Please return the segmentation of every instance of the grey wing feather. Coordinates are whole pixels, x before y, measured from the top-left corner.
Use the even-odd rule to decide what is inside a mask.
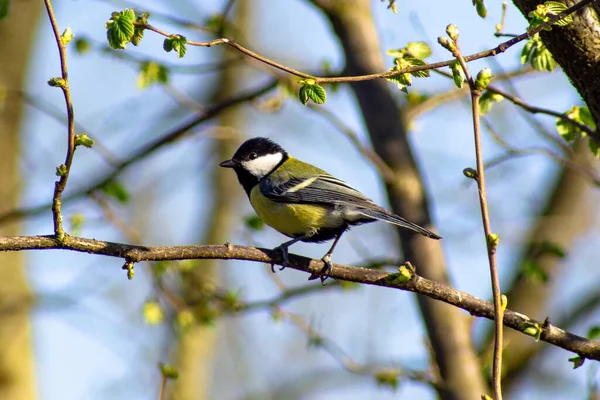
[[[261,193],[270,199],[277,202],[298,203],[314,203],[338,205],[345,205],[370,208],[371,207],[379,208],[377,205],[361,193],[344,182],[330,175],[319,175],[311,178],[292,178],[282,184],[276,185],[266,180],[261,181],[260,186]]]
[[[441,237],[430,231],[401,217],[391,213],[376,204],[361,193],[344,182],[330,175],[323,174],[310,178],[293,178],[281,184],[277,185],[267,180],[261,181],[260,186],[261,193],[268,198],[277,202],[308,204],[330,204],[336,206],[345,206],[351,208],[353,212],[361,214],[369,220],[379,220],[410,229],[423,235],[435,239],[441,239]]]
[[[360,209],[362,214],[373,218],[382,221],[386,222],[402,227],[410,229],[423,235],[430,238],[438,240],[442,237],[424,228],[401,217],[397,215],[388,212],[387,210],[383,209],[383,212],[379,210],[367,209]]]

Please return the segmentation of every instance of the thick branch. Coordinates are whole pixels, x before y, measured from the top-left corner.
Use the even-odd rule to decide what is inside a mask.
[[[564,27],[553,27],[551,31],[542,31],[540,35],[553,56],[560,65],[588,106],[595,120],[597,126],[600,126],[600,79],[600,63],[598,58],[600,54],[600,24],[598,12],[600,1],[594,0],[591,7],[584,8],[573,14],[573,22]],[[538,0],[514,0],[515,4],[525,16],[542,2]],[[566,4],[574,4],[575,2],[569,0]],[[576,3],[577,7],[584,2]],[[599,135],[595,135],[596,140]]]
[[[141,246],[102,241],[66,235],[63,243],[50,236],[14,236],[0,237],[0,251],[46,250],[55,249],[67,250],[121,258],[131,262],[180,260],[189,259],[234,259],[282,265],[281,252],[266,249],[226,244],[222,245],[158,246]],[[493,320],[494,310],[492,303],[455,289],[447,285],[430,280],[415,274],[405,282],[399,274],[356,267],[334,264],[330,276],[336,279],[403,290],[421,294],[430,298],[461,308],[472,315]],[[584,358],[600,361],[600,342],[587,339],[563,330],[548,323],[533,320],[522,314],[507,309],[504,316],[504,326],[523,332],[527,324],[538,323],[542,329],[541,340],[578,354]],[[288,267],[297,270],[318,275],[324,266],[322,261],[290,254]]]
[[[388,82],[381,80],[366,80],[352,83],[351,87],[354,92],[376,153],[389,167],[393,174],[392,180],[386,183],[391,207],[394,213],[422,226],[428,226],[432,223],[429,211],[429,198],[423,185],[423,179],[416,164],[415,156],[410,146],[406,128],[402,123],[404,119],[404,110],[398,106]],[[437,388],[440,398],[446,400],[468,400],[480,397],[486,390],[479,361],[473,347],[467,320],[456,309],[424,296],[417,297],[440,377],[444,384]],[[312,0],[325,13],[341,43],[346,59],[346,73],[350,75],[366,75],[384,68],[377,32],[371,14],[369,0],[355,1],[351,7],[337,0]],[[420,266],[420,274],[433,281],[449,283],[444,258],[440,244],[406,229],[398,229],[399,245],[405,258]]]

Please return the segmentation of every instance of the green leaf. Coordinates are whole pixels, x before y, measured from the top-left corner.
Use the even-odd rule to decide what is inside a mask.
[[[386,78],[387,80],[396,84],[400,90],[408,94],[407,87],[411,85],[412,83],[411,75],[408,73],[398,73],[400,74],[390,76]],[[390,71],[393,71],[398,70],[397,66],[390,68]]]
[[[475,82],[475,88],[480,91],[486,89],[489,84],[493,78],[494,77],[490,69],[486,67],[481,70],[477,75],[474,84]]]
[[[8,14],[10,7],[10,0],[0,0],[0,20],[4,19]]]
[[[535,338],[536,341],[540,341],[541,335],[543,331],[542,327],[537,323],[531,322],[523,322],[519,327],[519,328],[522,332]]]
[[[204,21],[202,25],[208,30],[212,32],[219,32],[222,28],[225,21],[223,16],[221,13],[217,13],[210,16]]]
[[[76,134],[75,137],[75,146],[83,146],[91,149],[94,144],[94,140],[84,133],[80,134]]]
[[[321,104],[325,103],[327,97],[325,89],[314,81],[313,79],[300,80],[299,98],[303,105],[307,103],[310,98],[315,104]]]
[[[551,16],[557,15],[564,11],[568,9],[567,5],[556,1],[547,1],[543,3],[546,10],[546,15],[551,14]],[[565,26],[574,21],[572,15],[568,15],[555,23],[555,25],[561,26]]]
[[[419,105],[423,103],[428,100],[431,96],[425,93],[419,93],[415,91],[412,91],[407,94],[406,99],[408,105],[413,106]]]
[[[85,216],[81,213],[74,213],[69,218],[71,226],[71,233],[72,235],[77,236],[81,233],[81,229],[83,226],[85,222]]]
[[[164,66],[154,61],[147,61],[140,64],[140,69],[137,82],[138,88],[143,89],[155,83],[166,84],[168,83],[168,69]]]
[[[406,55],[403,59],[407,63],[409,67],[416,66],[422,66],[427,64],[422,60],[411,56]],[[428,70],[421,70],[419,71],[414,71],[410,73],[413,76],[421,78],[425,78],[430,76],[430,71]]]
[[[557,244],[550,241],[544,241],[540,244],[539,253],[542,254],[547,254],[556,256],[556,257],[561,259],[566,257],[567,253],[566,253],[565,249]]]
[[[549,50],[547,50],[544,45],[544,49],[539,49],[537,56],[531,57],[531,64],[534,69],[540,71],[544,71],[551,72],[555,70],[558,65]]]
[[[299,99],[303,105],[306,105],[309,99],[307,94],[305,85],[301,85],[299,89],[299,91],[298,95]]]
[[[485,19],[487,16],[487,9],[483,1],[484,0],[473,0],[473,4],[475,5],[477,13],[481,18]]]
[[[265,225],[265,224],[262,219],[259,218],[255,213],[244,218],[244,223],[250,230],[255,231],[259,231],[263,229]]]
[[[592,327],[587,331],[586,337],[592,340],[596,340],[600,339],[600,325],[597,325]]]
[[[424,59],[428,57],[433,53],[429,45],[424,42],[418,41],[416,42],[409,42],[405,48],[407,53],[411,56],[418,59]]]
[[[149,301],[144,304],[143,309],[143,317],[146,324],[151,325],[156,325],[161,324],[164,320],[164,314],[162,309],[159,303],[155,301]]]
[[[186,50],[187,39],[183,36],[179,35],[172,35],[164,41],[163,46],[164,50],[167,52],[174,50],[177,52],[178,58],[181,58],[185,56]]]
[[[196,319],[194,316],[193,312],[187,309],[185,309],[177,313],[176,318],[177,325],[180,330],[180,331],[184,331],[188,329],[194,325],[196,321]]]
[[[111,19],[109,19],[105,25],[107,29],[107,38],[110,46],[114,49],[125,49],[127,43],[131,41],[135,31],[133,23],[136,19],[135,12],[131,9],[127,9],[120,12],[113,12]]]
[[[548,21],[553,17],[559,14],[567,9],[567,5],[557,1],[546,1],[545,3],[537,5],[536,9],[531,11],[528,15],[530,19],[530,28],[534,28]],[[565,26],[569,24],[573,21],[572,15],[568,15],[555,22],[554,25],[561,26]],[[550,31],[551,27],[545,27],[544,29]]]
[[[593,117],[588,107],[579,107],[579,118],[580,122],[588,126],[594,130],[596,129],[596,125]]]
[[[53,77],[48,80],[48,85],[52,87],[59,87],[64,88],[68,85],[67,84],[66,80],[61,77]]]
[[[61,177],[67,174],[67,168],[65,164],[61,164],[60,166],[56,167],[56,170],[55,175]]]
[[[129,194],[127,190],[120,183],[116,181],[111,181],[102,187],[102,191],[106,194],[110,196],[115,198],[118,202],[124,203],[129,200]]]
[[[134,46],[138,46],[141,41],[143,38],[145,27],[137,25],[134,25],[134,33],[132,39],[131,37],[131,42]],[[136,22],[138,23],[145,24],[145,26],[148,22],[148,18],[150,17],[150,13],[149,12],[145,12],[140,16],[136,17]]]
[[[536,282],[544,283],[549,281],[549,277],[546,271],[542,269],[537,261],[530,259],[524,261],[523,266],[523,273],[529,278],[533,281]]]
[[[386,369],[383,369],[377,372],[376,372],[374,376],[376,381],[378,385],[383,386],[388,386],[394,390],[398,389],[399,381],[399,375],[397,371],[390,370]]]
[[[529,61],[531,65],[535,70],[552,72],[558,65],[550,52],[546,47],[538,33],[530,38],[525,45],[521,54],[521,63],[524,64]]]
[[[386,51],[386,54],[391,56],[395,58],[401,58],[405,55],[406,51],[406,49],[404,48],[402,49],[391,49]]]
[[[75,41],[75,49],[78,54],[84,54],[88,53],[91,49],[91,44],[88,39],[82,38],[77,38]]]
[[[563,138],[563,139],[569,143],[573,143],[578,138],[587,136],[587,134],[575,125],[557,117],[556,124],[556,128],[558,132]],[[589,108],[585,107],[573,106],[570,110],[564,113],[569,119],[586,125],[595,131],[596,126],[590,111]],[[600,150],[597,142],[591,138],[590,138],[588,143],[590,150],[594,155],[596,157],[600,157]]]
[[[493,93],[487,90],[486,89],[480,97],[479,101],[479,105],[480,113],[483,115],[487,114],[491,109],[494,103],[497,103],[503,100],[503,96]]]
[[[451,70],[454,83],[459,89],[462,88],[464,83],[465,79],[464,73],[460,64],[458,60],[454,60],[449,66]]]
[[[168,364],[159,363],[159,367],[162,375],[167,378],[172,379],[177,379],[178,377],[178,372],[176,368]]]
[[[580,131],[576,126],[563,120],[564,119],[557,118],[556,123],[556,128],[558,132],[563,138],[567,143],[572,143],[576,140],[579,135]]]
[[[72,41],[75,37],[74,33],[72,32],[71,28],[67,27],[63,32],[61,36],[61,41],[66,45]]]
[[[325,103],[326,99],[326,93],[325,89],[321,86],[317,84],[313,84],[315,85],[306,85],[306,92],[308,96],[313,102],[317,104],[321,104]]]
[[[580,367],[584,364],[585,358],[582,358],[581,356],[578,356],[570,358],[567,360],[573,363],[573,369],[576,369]]]

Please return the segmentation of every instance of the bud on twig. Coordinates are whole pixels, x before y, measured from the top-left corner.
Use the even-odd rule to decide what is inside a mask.
[[[446,33],[447,33],[451,40],[455,41],[457,40],[459,35],[459,31],[457,27],[453,24],[449,24],[446,28]]]
[[[477,75],[476,79],[475,84],[476,89],[481,91],[482,90],[486,89],[493,77],[493,75],[490,69],[486,67],[486,68],[482,69]]]
[[[444,37],[438,37],[438,42],[441,46],[450,51],[453,52],[456,50],[456,45],[449,40],[448,38]]]

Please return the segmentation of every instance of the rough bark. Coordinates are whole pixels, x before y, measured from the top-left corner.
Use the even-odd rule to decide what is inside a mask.
[[[573,15],[573,23],[563,27],[554,27],[550,32],[542,31],[540,35],[546,45],[571,81],[574,86],[588,106],[595,120],[597,126],[600,126],[600,72],[600,23],[598,15],[600,11],[600,1],[596,0],[591,5]],[[514,0],[514,3],[525,16],[543,1],[537,0]],[[565,2],[569,7],[577,2],[569,0]]]
[[[403,124],[403,110],[398,107],[386,80],[374,80],[351,84],[357,99],[375,150],[394,172],[395,180],[387,186],[389,201],[394,212],[422,226],[428,226],[431,222],[428,207],[428,200],[416,162],[408,141],[406,128]],[[476,399],[487,391],[481,372],[481,368],[472,344],[467,319],[459,310],[419,295],[418,302],[425,323],[437,366],[443,383],[440,387],[439,394],[442,399]],[[370,1],[362,0],[350,3],[333,0],[312,0],[318,7],[325,12],[341,42],[346,59],[346,74],[353,75],[368,74],[385,70],[377,34],[371,14]],[[429,279],[441,282],[449,282],[440,243],[406,230],[399,229],[400,246],[405,258],[415,264],[420,274]]]
[[[21,188],[19,157],[21,153],[20,148],[20,135],[23,112],[23,105],[16,93],[23,89],[32,44],[42,3],[38,1],[13,1],[7,18],[0,22],[0,52],[3,60],[0,64],[0,215],[18,207]],[[26,277],[23,253],[16,252],[0,253],[0,398],[6,400],[23,400],[34,399],[36,395],[30,314],[33,301],[31,292]],[[18,234],[21,228],[19,221],[0,227],[0,236]]]
[[[217,260],[202,260],[190,273],[184,275],[184,288],[183,297],[187,304],[199,304],[194,310],[200,321],[181,334],[176,351],[177,366],[180,376],[174,383],[170,398],[174,400],[197,400],[211,398],[210,393],[215,353],[217,346],[217,326],[200,322],[206,317],[210,318],[210,304],[201,300],[205,297],[204,288],[211,287],[218,281]],[[234,173],[218,166],[218,161],[230,158],[241,143],[241,138],[236,131],[242,127],[242,113],[238,106],[223,112],[219,119],[221,128],[215,132],[217,138],[212,142],[213,149],[211,153],[215,156],[215,163],[212,168],[211,191],[213,198],[212,212],[207,224],[199,223],[204,228],[200,238],[200,243],[218,244],[227,242],[231,232],[238,220],[235,210],[241,193]],[[238,91],[243,75],[239,68],[227,68],[221,72],[217,91],[216,102],[232,97]],[[236,5],[234,26],[241,32],[248,33],[251,20],[251,9],[247,0],[238,0]]]

